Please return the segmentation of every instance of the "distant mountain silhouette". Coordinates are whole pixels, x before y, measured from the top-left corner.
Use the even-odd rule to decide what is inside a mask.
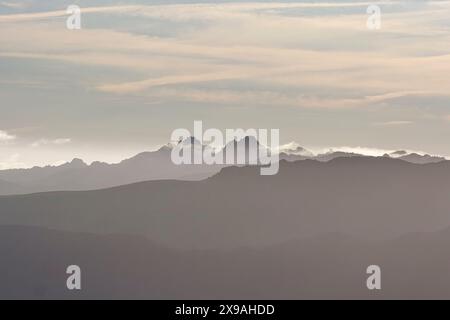
[[[420,164],[435,163],[446,161],[446,159],[442,157],[435,156],[431,156],[427,154],[423,155],[420,155],[416,153],[412,153],[399,157],[399,159],[412,163]]]
[[[140,153],[133,157],[116,164],[110,164],[99,162],[94,162],[89,166],[80,159],[74,159],[70,162],[59,166],[36,167],[29,169],[16,169],[0,171],[0,195],[23,194],[36,192],[59,191],[70,191],[91,190],[111,187],[145,181],[160,180],[180,180],[193,181],[206,179],[219,172],[227,164],[219,165],[196,164],[175,165],[171,159],[173,145],[168,144],[155,151]],[[295,143],[290,143],[279,150],[279,159],[291,162],[310,159],[325,162],[338,158],[364,157],[364,155],[339,151],[332,151],[322,154],[316,155]],[[227,146],[234,146],[235,150],[242,148],[245,152],[245,160],[243,165],[249,165],[251,157],[257,154],[258,148],[268,148],[260,144],[256,137],[246,137],[238,141],[234,140],[228,143]],[[221,150],[212,150],[212,146],[203,145],[195,137],[190,137],[182,141],[176,142],[182,144],[182,153],[190,151],[192,164],[194,157],[194,150],[202,152],[209,148],[218,158],[226,160],[226,146]],[[420,164],[435,163],[447,160],[442,157],[415,154],[404,151],[398,151],[384,156],[398,159],[413,163]],[[235,151],[233,165],[237,163],[237,156]],[[271,154],[270,150],[266,149],[267,154]],[[255,163],[260,163],[257,158]]]
[[[256,164],[260,163],[259,153],[264,151],[267,156],[271,154],[270,150],[265,146],[260,143],[255,137],[251,136],[247,136],[239,140],[235,139],[227,143],[218,154],[219,159],[223,159],[223,163],[228,163],[226,159],[230,158],[234,164],[246,165],[251,164]],[[242,152],[242,149],[245,153],[242,157],[241,161],[238,161],[238,152]],[[233,157],[227,155],[228,150],[233,150]]]
[[[366,156],[362,154],[340,151],[330,151],[328,152],[311,156],[301,155],[293,153],[280,153],[280,159],[285,160],[292,162],[302,160],[315,160],[323,162],[327,162],[337,158],[341,158],[362,157],[366,157]]]
[[[365,155],[357,153],[348,152],[340,151],[332,151],[325,153],[311,156],[301,152],[297,153],[293,153],[285,152],[280,153],[280,158],[291,162],[294,161],[309,159],[312,159],[320,161],[329,161],[337,158],[341,158],[346,157],[346,158],[355,157],[365,157]],[[426,154],[422,155],[415,153],[409,153],[405,151],[398,151],[387,154],[384,154],[383,157],[389,157],[402,160],[408,162],[418,164],[438,163],[439,162],[446,161],[446,158],[438,156],[433,156]]]
[[[97,189],[150,180],[174,179],[181,180],[200,180],[217,173],[220,169],[215,166],[197,165],[175,165],[171,160],[171,148],[164,146],[155,152],[144,152],[116,164],[110,164],[95,162],[89,166],[79,159],[75,159],[71,162],[59,166],[37,167],[30,169],[16,169],[0,171],[0,180],[4,180],[5,186],[0,188],[0,194],[6,194],[38,192],[65,190],[86,190]],[[10,182],[11,188],[7,187],[6,182]]]
[[[279,151],[280,154],[292,155],[301,156],[307,158],[312,158],[315,156],[314,153],[306,149],[295,142],[291,142],[287,144],[286,145],[280,146]]]
[[[387,154],[387,156],[395,157],[399,157],[403,156],[408,155],[408,152],[404,150],[400,150]]]
[[[29,195],[0,197],[0,225],[21,225],[38,226],[71,231],[101,233],[120,233],[141,235],[166,246],[181,248],[226,248],[250,245],[267,245],[281,242],[300,236],[312,236],[322,233],[337,232],[369,239],[385,239],[416,231],[431,231],[450,224],[448,209],[450,205],[450,162],[421,165],[413,164],[397,159],[362,157],[336,158],[328,162],[309,160],[294,162],[281,161],[279,174],[272,176],[261,176],[258,167],[225,167],[219,174],[202,181],[151,181],[101,190],[78,192],[55,192]]]
[[[331,152],[323,154],[320,154],[317,156],[313,158],[320,161],[330,161],[337,158],[344,158],[357,157],[361,157],[365,156],[361,154],[347,152],[339,151],[333,151],[335,152]]]

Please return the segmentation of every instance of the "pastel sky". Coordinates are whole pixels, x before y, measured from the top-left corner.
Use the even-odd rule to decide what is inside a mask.
[[[287,1],[283,2],[255,1],[137,1],[89,0],[80,1],[20,0],[0,0],[0,169],[60,163],[79,156],[89,162],[96,160],[114,162],[168,142],[172,131],[177,128],[192,128],[194,120],[203,120],[205,127],[226,128],[279,128],[282,144],[294,140],[315,150],[328,147],[371,148],[379,151],[402,149],[422,151],[450,156],[450,1]],[[66,29],[66,7],[76,3],[82,10],[82,30]],[[381,30],[369,30],[366,25],[369,16],[366,11],[370,4],[378,4],[381,9]]]

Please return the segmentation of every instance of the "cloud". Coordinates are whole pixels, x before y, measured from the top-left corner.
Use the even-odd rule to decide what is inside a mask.
[[[152,90],[145,91],[145,96],[149,98],[161,100],[172,100],[180,102],[190,102],[210,104],[241,105],[240,106],[260,105],[271,106],[271,105],[312,108],[320,105],[325,108],[330,108],[338,105],[338,101],[323,100],[316,97],[306,97],[300,94],[289,94],[275,91],[263,90],[241,90],[209,89],[181,88],[165,88],[159,88]]]
[[[8,143],[16,139],[16,136],[10,134],[5,131],[0,130],[0,144],[3,143]]]
[[[27,7],[27,3],[23,2],[12,2],[2,1],[1,3],[0,1],[0,6],[1,6],[14,9],[22,9]]]
[[[394,151],[394,150],[379,148],[360,147],[360,146],[355,147],[347,146],[343,146],[339,147],[331,147],[327,149],[323,149],[320,153],[335,152],[341,151],[339,152],[353,153],[360,154],[368,156],[381,156],[387,153],[390,153]]]
[[[163,98],[167,101],[195,101],[213,103],[261,104],[297,106],[315,108],[353,108],[391,102],[403,97],[422,95],[448,95],[450,64],[450,54],[443,44],[450,42],[450,34],[444,29],[435,27],[435,23],[447,17],[438,6],[445,6],[442,2],[424,5],[418,15],[414,10],[390,13],[383,11],[383,30],[377,33],[369,33],[365,26],[366,14],[364,9],[360,14],[349,13],[339,14],[332,10],[326,14],[298,14],[298,9],[313,8],[337,8],[366,6],[369,2],[349,2],[345,3],[235,3],[117,6],[82,8],[82,13],[99,13],[118,14],[158,20],[162,25],[171,26],[173,21],[190,26],[176,31],[171,37],[117,29],[86,28],[78,32],[68,32],[61,23],[50,18],[66,15],[65,11],[57,11],[1,16],[2,30],[0,41],[3,45],[0,58],[44,59],[66,63],[106,67],[134,72],[125,77],[116,76],[102,77],[101,83],[88,81],[82,85],[105,94],[137,95]],[[244,80],[250,89],[243,90],[233,83]],[[199,28],[190,22],[209,20]],[[379,4],[385,5],[405,2],[386,1]],[[220,89],[210,89],[215,83],[220,83]],[[31,21],[27,24],[15,23],[24,20]],[[48,23],[41,23],[43,18],[49,19]],[[409,23],[412,16],[415,20],[414,24]]]
[[[4,15],[0,15],[0,23],[5,22],[11,22],[36,21],[67,16],[70,15],[64,10],[56,10],[54,11],[27,13],[10,14]],[[102,7],[92,7],[80,8],[82,14],[93,13],[112,13],[116,12],[121,13],[132,12],[140,9],[140,6],[104,6]],[[23,4],[17,4],[16,8],[23,8],[19,5]],[[9,7],[13,8],[12,3],[8,3]],[[2,5],[8,6],[4,1]]]
[[[271,15],[279,15],[280,13],[274,10],[286,9],[331,8],[366,7],[374,3],[368,2],[314,3],[287,3],[277,2],[271,3],[246,2],[242,3],[205,3],[155,5],[123,5],[107,6],[85,7],[81,6],[82,14],[105,13],[131,14],[137,16],[143,16],[174,21],[206,20],[227,19],[234,19],[238,16],[248,17],[254,14],[260,15],[264,13]],[[55,10],[53,11],[0,15],[0,22],[15,22],[48,19],[67,15],[66,10]],[[0,2],[0,5],[12,8],[22,8],[26,6],[26,3]],[[391,5],[401,3],[398,1],[378,1],[377,4],[382,5]]]
[[[399,120],[395,121],[391,121],[381,122],[374,123],[374,125],[379,126],[385,126],[389,127],[394,126],[401,126],[413,124],[415,122],[410,121],[406,121]]]
[[[248,75],[243,71],[239,72],[235,71],[204,74],[181,75],[175,76],[170,76],[139,81],[117,84],[102,85],[96,88],[102,92],[120,93],[122,94],[127,93],[134,93],[146,90],[153,87],[180,84],[197,83],[213,81],[237,79],[245,78]]]
[[[389,92],[384,94],[363,96],[357,96],[347,97],[343,96],[337,97],[331,97],[317,93],[280,92],[275,90],[261,89],[246,90],[210,89],[163,86],[156,88],[140,88],[142,92],[135,87],[136,91],[132,93],[139,94],[152,99],[165,100],[169,99],[180,102],[186,101],[199,103],[249,106],[253,105],[270,106],[281,106],[316,109],[348,109],[361,108],[373,105],[385,103],[393,99],[423,94],[422,92]],[[131,93],[131,91],[120,91],[122,86],[104,88],[112,93]]]
[[[62,145],[66,144],[71,143],[71,139],[69,138],[61,138],[59,139],[50,140],[46,139],[41,139],[31,144],[31,146],[35,148],[46,145]]]

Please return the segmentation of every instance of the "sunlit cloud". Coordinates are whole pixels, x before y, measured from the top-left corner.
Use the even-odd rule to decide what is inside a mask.
[[[373,124],[377,126],[389,127],[402,126],[409,125],[414,123],[413,121],[395,120],[396,121],[393,121],[379,122]]]
[[[58,138],[60,139],[55,139],[51,140],[47,139],[41,139],[32,143],[31,146],[35,148],[42,146],[49,145],[64,145],[70,143],[71,143],[72,140],[69,138]]]
[[[146,16],[162,19],[176,19],[180,17],[195,19],[212,14],[216,19],[204,29],[186,33],[170,39],[140,35],[113,30],[89,29],[70,33],[61,26],[5,24],[5,39],[1,39],[5,45],[0,56],[28,59],[43,59],[80,64],[86,64],[128,69],[141,73],[148,71],[151,76],[145,79],[141,76],[133,81],[122,82],[118,79],[113,79],[108,83],[97,84],[93,87],[101,92],[123,94],[146,94],[147,90],[154,87],[196,84],[200,87],[206,83],[224,80],[245,79],[256,82],[265,81],[277,86],[280,96],[287,96],[283,87],[327,86],[331,88],[351,88],[361,93],[361,97],[329,97],[342,101],[348,106],[359,105],[361,100],[376,103],[378,99],[393,92],[414,92],[425,91],[435,94],[445,94],[448,90],[448,78],[445,71],[450,71],[450,58],[448,54],[416,56],[410,40],[407,44],[401,41],[396,46],[403,48],[394,55],[384,51],[382,42],[378,53],[351,49],[321,50],[306,48],[302,41],[315,34],[322,35],[333,29],[337,38],[342,37],[343,44],[350,35],[356,39],[352,42],[364,41],[370,34],[365,30],[364,15],[330,15],[325,18],[305,16],[295,17],[286,16],[272,10],[309,7],[364,6],[364,3],[318,3],[314,4],[258,3],[222,4],[95,7],[82,9],[87,13],[116,13]],[[418,26],[408,24],[407,14],[394,14],[402,24],[389,25],[389,17],[384,32],[401,33],[414,35],[417,30],[425,30],[426,21]],[[40,19],[43,12],[34,14],[2,16],[3,21],[28,18]],[[298,40],[299,45],[288,48],[278,42],[279,35]],[[62,12],[46,13],[49,17],[66,14]],[[6,37],[8,30],[15,33],[15,37]],[[233,23],[233,19],[243,21],[244,25]],[[317,105],[314,98],[310,98],[311,105]],[[433,44],[427,48],[436,48]],[[187,95],[183,93],[178,99]]]

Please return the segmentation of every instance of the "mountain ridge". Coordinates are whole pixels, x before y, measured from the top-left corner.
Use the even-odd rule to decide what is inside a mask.
[[[202,181],[161,180],[143,182],[92,191],[56,192],[0,197],[0,225],[14,224],[49,227],[63,230],[102,233],[126,233],[145,236],[154,241],[173,247],[199,248],[204,247],[226,248],[244,245],[278,243],[300,234],[307,236],[323,232],[340,232],[370,239],[387,238],[418,230],[431,231],[443,225],[450,225],[448,210],[450,206],[450,162],[435,163],[423,165],[408,163],[397,159],[360,157],[356,158],[341,158],[328,162],[309,160],[293,162],[281,161],[279,174],[272,176],[261,176],[257,166],[235,167],[224,168],[220,173]]]
[[[154,151],[148,151],[139,153],[134,156],[114,164],[109,164],[96,161],[88,165],[83,160],[75,158],[70,162],[57,166],[34,167],[29,169],[12,169],[0,171],[0,195],[11,194],[20,194],[51,191],[90,190],[105,188],[143,181],[160,180],[177,180],[196,181],[205,179],[219,172],[223,167],[231,165],[175,165],[171,160],[171,152],[174,144],[167,144]],[[279,159],[293,162],[303,160],[314,160],[325,162],[338,158],[363,157],[370,157],[362,154],[339,151],[333,151],[316,155],[292,141],[287,148],[280,148]],[[397,151],[383,156],[419,164],[446,162],[446,158],[405,152],[407,151]],[[246,151],[245,163],[249,164],[250,154],[250,139],[256,140],[256,146],[263,146],[253,137],[246,137],[238,141],[233,141],[228,144],[242,145]],[[191,137],[181,142],[184,148],[194,148],[199,145],[199,141]],[[226,151],[225,147],[216,154],[225,158]],[[210,146],[202,145],[202,151]]]

